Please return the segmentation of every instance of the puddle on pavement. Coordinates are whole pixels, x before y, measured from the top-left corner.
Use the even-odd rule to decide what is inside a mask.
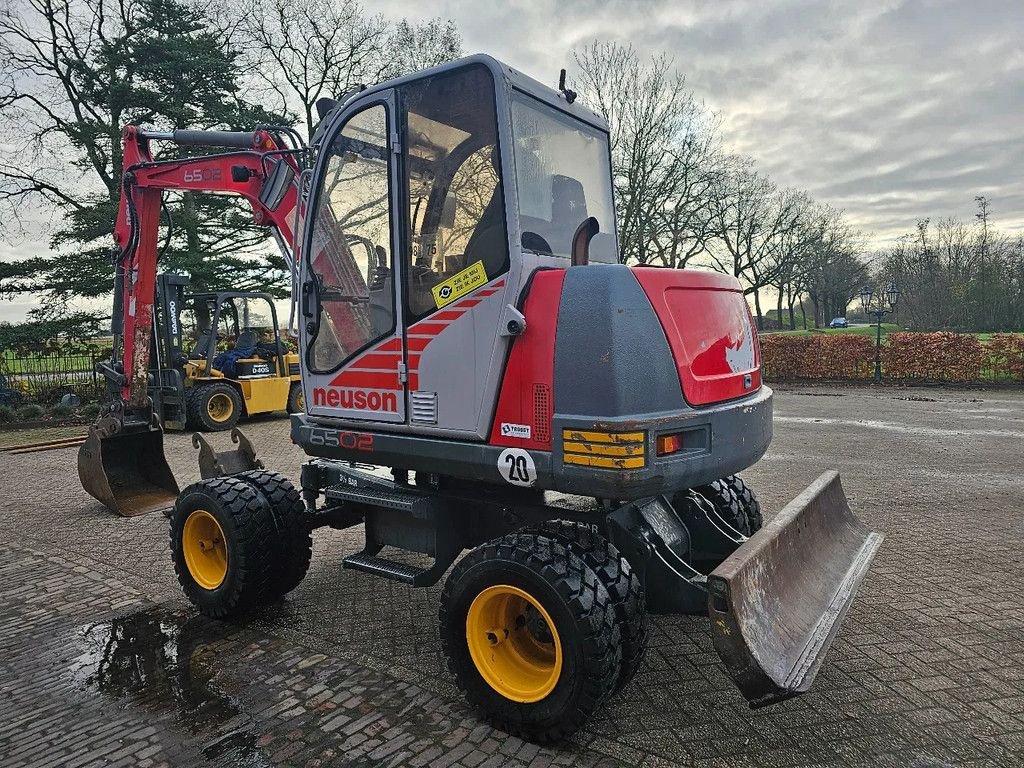
[[[256,743],[258,736],[250,716],[215,684],[216,643],[230,632],[230,628],[199,616],[155,608],[80,627],[73,633],[72,642],[79,653],[71,664],[70,673],[80,685],[111,697],[130,699],[141,706],[170,712],[178,723],[197,737],[202,752],[212,763],[257,768],[268,764]]]

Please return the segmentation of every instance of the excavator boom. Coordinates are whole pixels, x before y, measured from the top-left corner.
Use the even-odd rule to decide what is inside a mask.
[[[124,164],[122,191],[114,233],[116,257],[112,327],[114,342],[112,360],[100,369],[110,384],[111,403],[90,430],[78,456],[78,473],[86,492],[120,515],[131,516],[171,507],[179,490],[163,451],[163,432],[148,395],[161,197],[165,190],[237,194],[250,202],[256,223],[270,228],[283,246],[292,246],[299,198],[298,180],[305,150],[297,145],[289,147],[274,128],[250,132],[194,131],[148,132],[129,125],[122,136]],[[180,146],[227,148],[233,150],[210,155],[162,160],[153,159],[152,141],[172,142]]]

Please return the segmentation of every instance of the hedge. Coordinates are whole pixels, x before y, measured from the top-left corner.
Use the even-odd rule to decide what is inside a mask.
[[[1024,383],[1024,334],[995,334],[988,343],[982,343],[975,335],[944,332],[927,333],[899,332],[889,334],[881,349],[883,377],[903,381],[970,382],[997,381]],[[867,336],[848,334],[824,334],[801,336],[768,333],[760,338],[763,373],[768,380],[800,379],[865,380],[874,376],[875,341]]]

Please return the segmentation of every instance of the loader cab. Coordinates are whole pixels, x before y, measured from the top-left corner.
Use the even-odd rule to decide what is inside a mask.
[[[206,431],[229,429],[243,416],[287,410],[302,410],[298,357],[282,339],[273,297],[266,293],[233,291],[186,293],[189,277],[162,273],[157,278],[155,329],[150,357],[150,390],[155,409],[166,429],[184,429],[188,426]]]
[[[322,131],[304,213],[301,270],[301,332],[306,410],[312,418],[363,423],[378,428],[481,440],[488,434],[507,353],[523,319],[517,308],[522,290],[537,269],[565,269],[574,263],[574,241],[585,228],[590,249],[576,247],[576,262],[615,262],[617,253],[607,126],[599,116],[487,56],[475,56],[364,90],[330,115]]]

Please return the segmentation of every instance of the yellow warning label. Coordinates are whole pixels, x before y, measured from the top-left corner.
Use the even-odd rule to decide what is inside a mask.
[[[436,306],[440,308],[463,296],[481,286],[487,283],[487,276],[482,261],[478,261],[435,286],[432,290]]]

